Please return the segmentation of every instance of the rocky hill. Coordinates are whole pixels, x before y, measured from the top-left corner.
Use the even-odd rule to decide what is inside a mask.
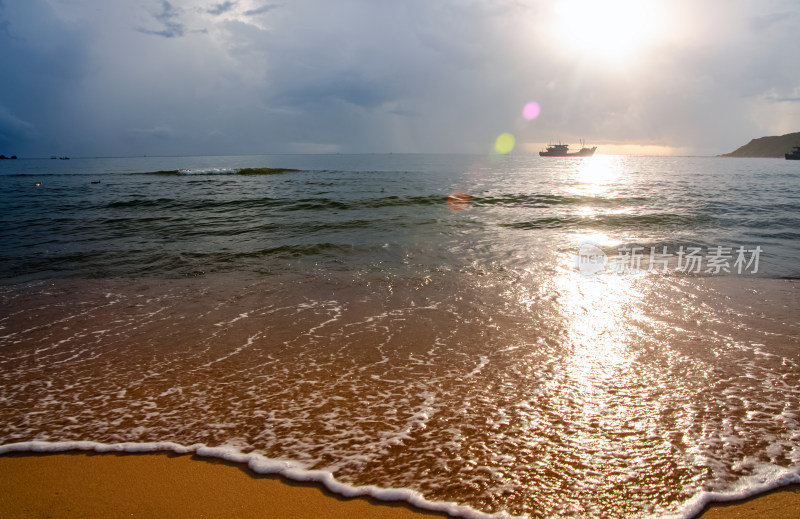
[[[745,145],[740,147],[734,151],[720,156],[725,157],[745,157],[768,158],[784,158],[785,153],[791,152],[794,146],[800,146],[800,132],[796,132],[780,136],[770,136],[753,139]]]

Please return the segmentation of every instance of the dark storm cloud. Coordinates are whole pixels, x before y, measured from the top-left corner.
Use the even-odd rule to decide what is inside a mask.
[[[152,137],[160,139],[169,139],[175,136],[175,131],[167,125],[161,125],[150,128],[146,128],[142,129],[138,128],[128,129],[127,133],[132,136],[137,136]]]
[[[794,103],[800,103],[800,97],[778,97],[770,95],[765,96],[765,100],[772,103],[781,103],[785,102]]]
[[[180,16],[180,10],[175,8],[166,0],[162,0],[161,12],[152,15],[155,19],[163,25],[165,29],[159,30],[152,30],[140,27],[136,27],[136,31],[146,34],[161,36],[167,38],[180,37],[184,35],[184,24],[177,21]]]
[[[6,144],[10,144],[35,138],[38,134],[32,124],[19,118],[5,107],[0,106],[0,143]]]
[[[779,133],[800,121],[800,72],[787,64],[789,49],[796,49],[800,22],[790,1],[736,1],[736,9],[726,9],[727,3],[653,0],[676,14],[664,41],[647,48],[638,60],[614,62],[591,48],[565,49],[569,43],[554,25],[554,3],[507,0],[408,0],[400,2],[302,0],[277,4],[262,0],[140,0],[129,2],[28,0],[23,2],[0,1],[0,67],[11,72],[0,81],[0,136],[7,154],[26,154],[251,153],[295,151],[330,151],[485,152],[500,133],[511,131],[520,143],[584,137],[593,142],[626,142],[695,147],[698,153],[718,154],[760,135]],[[536,121],[521,121],[522,106],[536,100],[542,111]]]
[[[244,11],[243,14],[246,16],[254,16],[266,13],[275,9],[279,7],[279,5],[273,4],[267,4],[262,6],[252,9]]]
[[[217,16],[223,14],[232,10],[237,4],[237,2],[228,0],[226,2],[220,3],[209,9],[208,8],[206,12],[212,15]]]
[[[65,22],[57,17],[48,3],[42,0],[29,0],[25,2],[0,2],[0,75],[0,138],[5,148],[22,157],[32,149],[40,149],[52,146],[57,139],[53,134],[71,125],[65,120],[63,106],[80,85],[87,72],[89,49],[90,29],[75,22]],[[79,122],[73,122],[71,127],[80,133]]]
[[[4,17],[4,4],[3,0],[0,0],[0,32],[4,32],[4,33],[8,34],[8,30],[10,22]]]
[[[319,80],[312,83],[303,83],[293,86],[277,97],[283,101],[281,104],[294,107],[314,106],[325,105],[332,103],[344,103],[366,109],[374,109],[386,103],[394,98],[391,86],[385,82],[383,83],[363,77],[358,71],[350,71],[340,75],[335,75],[325,80]]]

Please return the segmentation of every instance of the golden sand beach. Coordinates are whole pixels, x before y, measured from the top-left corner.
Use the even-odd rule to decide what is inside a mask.
[[[393,503],[364,498],[343,498],[327,491],[321,485],[295,482],[276,476],[254,474],[245,467],[220,460],[168,454],[101,454],[66,453],[50,455],[0,455],[0,518],[52,517],[57,518],[120,518],[124,517],[215,518],[229,517],[246,518],[326,518],[409,519],[417,517],[447,517],[446,515],[422,511],[401,502]]]
[[[697,519],[795,519],[800,518],[800,485],[794,485],[758,496],[750,499],[724,503],[716,503],[699,515]]]
[[[384,519],[426,517],[448,517],[444,514],[424,511],[399,502],[388,503],[366,498],[344,498],[331,493],[317,484],[295,482],[276,476],[258,475],[239,465],[219,460],[172,454],[104,454],[64,453],[41,455],[17,454],[0,456],[0,516],[7,518],[49,517],[56,518],[110,518],[133,517],[207,518],[226,517],[251,518],[349,518]],[[713,505],[698,517],[704,519],[785,519],[800,518],[800,485],[743,501]]]

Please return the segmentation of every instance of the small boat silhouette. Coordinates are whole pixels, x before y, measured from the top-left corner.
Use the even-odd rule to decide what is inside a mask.
[[[548,145],[546,150],[539,151],[539,155],[545,157],[588,157],[593,155],[597,148],[597,146],[591,147],[586,147],[583,140],[581,140],[581,149],[576,152],[568,152],[569,144],[554,144]]]

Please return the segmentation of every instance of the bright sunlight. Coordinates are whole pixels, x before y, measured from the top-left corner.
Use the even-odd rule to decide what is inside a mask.
[[[641,50],[653,41],[658,32],[660,19],[655,0],[608,0],[604,1],[588,0],[561,0],[554,5],[558,19],[558,34],[573,51],[587,54],[594,58],[610,61],[625,61],[633,57]]]

